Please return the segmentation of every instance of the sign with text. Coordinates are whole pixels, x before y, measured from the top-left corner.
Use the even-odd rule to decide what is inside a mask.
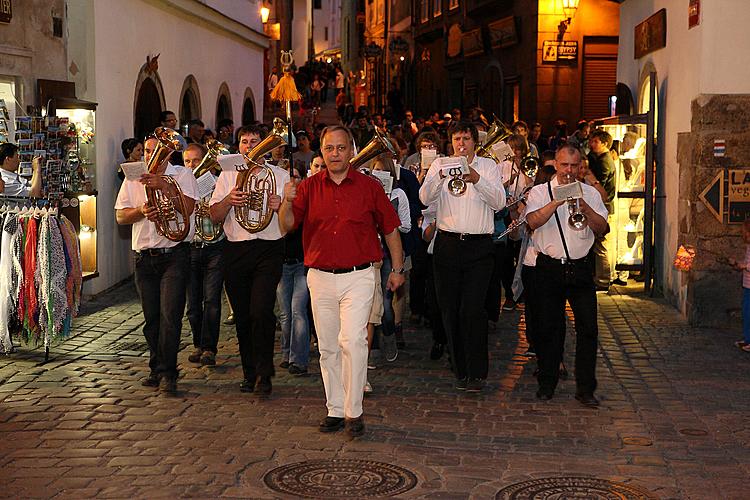
[[[577,61],[578,55],[578,41],[567,41],[545,40],[543,42],[542,61],[545,62],[572,61]]]
[[[661,9],[644,21],[636,26],[634,36],[634,49],[635,59],[638,59],[648,54],[666,46],[666,9]]]
[[[12,0],[0,0],[0,23],[10,23],[12,16]]]
[[[729,179],[728,180],[728,223],[741,223],[750,218],[750,169],[728,170]]]

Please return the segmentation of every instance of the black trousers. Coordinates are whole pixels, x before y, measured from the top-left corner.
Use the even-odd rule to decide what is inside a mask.
[[[134,254],[135,264],[135,283],[141,302],[145,321],[143,331],[150,353],[149,367],[152,374],[157,375],[177,376],[177,356],[179,348],[183,314],[185,310],[186,291],[189,275],[189,249],[187,244],[179,244],[172,253],[151,255],[147,253]]]
[[[538,331],[534,333],[539,364],[538,384],[541,389],[554,390],[557,386],[566,330],[565,305],[567,300],[570,304],[575,318],[576,340],[575,367],[577,393],[582,394],[592,393],[596,390],[597,384],[595,373],[598,331],[597,318],[597,306],[594,283],[589,257],[564,265],[558,260],[554,260],[539,253],[533,277],[535,301],[538,306],[534,308],[538,318]]]
[[[276,289],[282,274],[284,247],[284,240],[279,240],[256,240],[237,242],[227,242],[224,248],[224,278],[226,291],[234,313],[237,336],[245,379],[252,383],[259,376],[274,376],[273,357],[276,319],[274,313],[274,306],[276,298]]]
[[[493,264],[493,244],[490,236],[479,239],[461,240],[437,232],[433,259],[437,297],[441,309],[444,326],[453,362],[454,373],[458,379],[467,377],[472,378],[486,379],[488,372],[488,339],[487,314],[484,306]]]
[[[425,280],[426,292],[426,306],[425,313],[430,321],[432,329],[432,337],[434,343],[445,345],[447,341],[445,330],[443,326],[442,314],[438,303],[437,294],[435,287],[433,257],[432,255],[426,254],[426,264],[425,268],[426,272]]]
[[[410,272],[409,295],[410,312],[415,315],[426,315],[428,306],[426,297],[427,291],[427,286],[426,282],[428,270],[428,256],[426,251],[427,247],[426,243],[420,238],[417,242],[414,250],[411,255],[412,263],[412,268]]]
[[[504,261],[506,253],[506,244],[503,242],[493,242],[493,266],[485,301],[485,308],[487,313],[488,319],[494,322],[498,322],[500,314],[503,284]],[[510,296],[512,299],[512,291]]]

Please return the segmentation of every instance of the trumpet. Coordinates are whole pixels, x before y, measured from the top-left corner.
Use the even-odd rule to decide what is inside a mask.
[[[580,208],[580,198],[568,198],[568,209],[569,213],[568,224],[573,230],[578,231],[585,229],[587,225],[587,217],[583,213]]]
[[[463,195],[467,189],[467,185],[466,181],[462,177],[462,171],[460,167],[448,169],[451,176],[451,178],[448,182],[448,187],[450,194],[457,197]]]

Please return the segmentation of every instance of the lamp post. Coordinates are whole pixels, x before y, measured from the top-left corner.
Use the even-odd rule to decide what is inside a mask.
[[[563,19],[558,26],[558,41],[563,41],[564,36],[576,14],[578,8],[579,0],[562,0],[562,6],[564,15],[564,19]]]

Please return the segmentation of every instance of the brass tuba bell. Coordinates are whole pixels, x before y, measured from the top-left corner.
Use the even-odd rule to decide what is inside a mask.
[[[390,152],[395,158],[399,157],[393,145],[380,128],[376,127],[374,129],[374,136],[362,149],[356,156],[350,159],[349,164],[350,167],[356,170],[367,162],[383,153]]]
[[[155,222],[157,232],[171,241],[179,242],[186,238],[190,230],[190,214],[185,203],[180,186],[175,179],[167,175],[160,175],[161,179],[167,183],[167,189],[163,191],[157,188],[146,186],[146,194],[149,205],[156,208],[158,212],[158,218]],[[186,145],[184,138],[174,130],[164,127],[157,127],[152,135],[157,141],[157,145],[147,163],[149,173],[154,174],[167,162],[173,153],[183,151]]]
[[[198,201],[196,206],[195,213],[196,233],[204,242],[212,242],[220,238],[223,233],[223,222],[216,223],[211,222],[209,210],[209,200],[205,198]],[[211,138],[206,143],[207,153],[201,161],[199,165],[193,169],[193,174],[197,179],[212,170],[221,170],[218,158],[220,155],[229,154],[229,150],[219,141]]]
[[[493,122],[488,131],[487,136],[483,144],[476,149],[475,154],[482,157],[489,158],[499,164],[501,160],[492,152],[492,147],[493,145],[506,139],[512,135],[512,131],[501,121],[497,117],[493,115]]]
[[[249,199],[244,205],[235,207],[235,219],[246,230],[251,233],[256,233],[261,231],[269,225],[273,216],[273,211],[268,207],[269,197],[276,194],[276,180],[272,169],[266,165],[262,158],[267,153],[280,146],[286,146],[289,131],[285,121],[275,117],[273,129],[270,134],[244,156],[246,169],[239,171],[236,183],[236,188],[249,194]]]

